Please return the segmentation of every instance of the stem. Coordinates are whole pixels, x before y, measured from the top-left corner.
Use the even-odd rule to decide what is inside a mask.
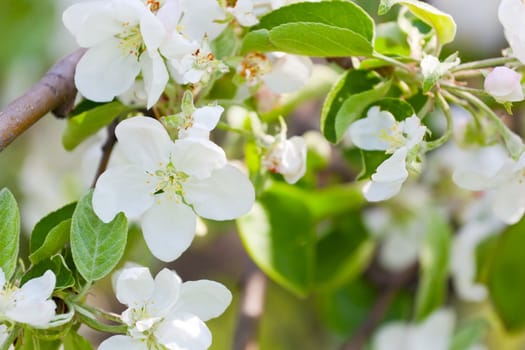
[[[450,90],[466,92],[473,94],[475,94],[481,96],[490,96],[485,90],[473,88],[468,87],[459,85],[444,83],[440,83],[440,87],[443,87]]]
[[[107,320],[112,321],[118,323],[122,323],[122,321],[119,315],[96,308],[86,304],[77,304],[78,306],[87,311],[95,315],[101,316]]]
[[[434,104],[434,100],[432,96],[429,96],[429,97],[423,106],[417,113],[420,119],[424,119],[431,110]]]
[[[71,301],[75,304],[82,301],[82,300],[89,291],[92,285],[92,283],[90,282],[86,282],[86,283],[82,288],[82,289],[79,294],[75,296],[75,298]]]
[[[475,61],[462,64],[455,67],[450,70],[452,73],[464,70],[477,69],[498,66],[508,63],[517,62],[516,58],[512,57],[499,57],[497,58],[491,58],[483,60]]]
[[[15,327],[9,334],[8,336],[1,345],[0,350],[9,350],[10,347],[13,343],[16,338],[17,338],[21,331],[21,328],[19,327]]]
[[[444,144],[451,137],[453,128],[453,118],[451,112],[450,107],[441,93],[437,92],[437,101],[440,108],[443,112],[446,118],[447,126],[445,133],[441,137],[436,140],[428,142],[427,145],[427,150],[431,150],[436,148]]]
[[[456,90],[456,94],[469,102],[473,105],[486,113],[489,118],[495,125],[503,139],[505,143],[507,149],[509,153],[513,159],[518,159],[522,152],[524,151],[525,147],[520,137],[511,131],[507,126],[494,111],[490,108],[481,100],[475,96],[467,92],[457,91]]]
[[[128,326],[123,324],[119,325],[107,325],[99,322],[91,312],[82,306],[78,304],[74,304],[74,306],[76,313],[79,317],[83,323],[84,323],[92,329],[108,333],[125,334],[127,333]]]
[[[411,72],[411,69],[405,64],[391,57],[380,54],[381,53],[374,52],[373,56],[372,57],[389,63],[396,67],[400,68],[406,71]]]
[[[252,133],[245,130],[233,127],[228,124],[224,122],[219,122],[216,127],[218,129],[237,133],[248,138],[253,139],[254,137]]]
[[[107,128],[107,137],[106,141],[102,147],[102,154],[91,188],[94,188],[97,181],[101,174],[105,171],[107,167],[115,144],[117,140],[115,134],[115,129],[118,123],[118,119],[115,119]]]

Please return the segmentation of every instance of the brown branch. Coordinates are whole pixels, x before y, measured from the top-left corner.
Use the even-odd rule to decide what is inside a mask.
[[[413,277],[417,274],[418,266],[415,264],[405,270],[396,274],[391,275],[392,278],[389,278],[389,283],[385,288],[383,292],[376,301],[363,323],[350,340],[341,347],[341,350],[359,350],[364,349],[369,338],[383,319],[391,304],[395,296],[402,287],[413,279]]]
[[[117,118],[111,124],[107,126],[107,137],[105,143],[101,146],[102,153],[94,179],[90,188],[94,188],[99,177],[106,169],[108,165],[114,146],[117,141],[115,133],[115,129],[119,121]]]
[[[38,120],[52,110],[58,117],[64,117],[71,110],[76,94],[76,90],[74,82],[74,75],[76,66],[86,49],[79,49],[57,63],[47,72],[41,80],[34,85],[23,95],[14,101],[7,105],[4,111],[0,112],[0,152]]]
[[[257,336],[261,317],[264,311],[264,307],[267,283],[267,278],[256,266],[251,263],[244,281],[242,290],[240,314],[238,318],[235,332],[233,350],[254,350],[258,349]]]

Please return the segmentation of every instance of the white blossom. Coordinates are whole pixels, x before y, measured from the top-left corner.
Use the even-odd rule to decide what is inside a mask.
[[[211,334],[204,322],[223,313],[231,301],[232,296],[228,289],[219,283],[207,280],[191,281],[183,283],[178,275],[173,271],[166,269],[161,270],[153,280],[148,268],[135,266],[123,269],[116,278],[114,287],[117,299],[128,307],[121,315],[121,319],[128,327],[127,335],[117,335],[106,340],[99,346],[99,350],[119,350],[123,349],[144,350],[160,347],[171,350],[189,349],[194,350],[208,349],[211,344]]]
[[[408,176],[407,165],[407,158],[410,166],[415,161],[411,153],[422,141],[427,130],[425,126],[421,125],[419,118],[414,115],[400,122],[396,121],[392,114],[387,111],[381,111],[379,107],[374,106],[367,112],[367,117],[356,121],[350,125],[349,134],[352,142],[358,147],[365,150],[381,150],[392,155],[382,163],[378,167],[368,183],[363,188],[364,196],[370,201],[379,201],[388,199],[397,194]]]
[[[243,26],[253,26],[259,22],[255,14],[253,0],[236,0],[235,6],[227,8],[227,11],[232,14],[239,23]]]
[[[223,150],[211,141],[201,138],[188,138],[172,141],[160,122],[148,117],[135,117],[122,122],[115,128],[120,150],[126,159],[125,163],[109,168],[101,175],[96,184],[93,196],[93,207],[96,214],[105,222],[111,221],[117,213],[122,212],[131,217],[141,216],[141,226],[147,245],[155,256],[164,261],[172,261],[188,248],[195,234],[196,217],[195,213],[202,217],[217,220],[228,220],[236,218],[248,212],[254,201],[254,188],[245,175],[234,167],[228,164]]]
[[[305,140],[299,136],[294,136],[289,139],[285,139],[284,135],[279,135],[275,139],[262,161],[263,166],[271,172],[282,174],[286,181],[291,184],[296,183],[300,178],[304,176],[306,169],[306,162],[307,150]]]
[[[472,151],[469,156],[462,163],[453,173],[453,181],[459,186],[468,190],[477,191],[494,190],[494,198],[492,207],[496,216],[508,224],[513,224],[519,221],[525,211],[525,153],[521,155],[517,161],[508,156],[501,146],[496,145],[494,146],[486,147]]]
[[[525,63],[525,4],[520,0],[501,0],[498,11],[498,17],[504,29],[505,36],[512,50],[512,54],[523,63]]]
[[[484,90],[496,99],[495,100],[501,103],[522,101],[524,98],[523,90],[521,84],[522,75],[509,68],[503,66],[494,68],[487,76],[484,82]]]
[[[451,310],[441,309],[434,312],[419,324],[408,324],[404,322],[394,322],[388,323],[377,331],[373,340],[373,350],[419,350],[423,349],[428,350],[448,350],[451,342],[455,321],[455,317]]]
[[[168,80],[168,72],[158,50],[166,35],[166,31],[162,23],[141,0],[111,0],[109,1],[94,1],[75,4],[66,10],[63,15],[63,21],[66,27],[75,37],[79,46],[89,48],[77,65],[75,76],[75,84],[82,95],[94,101],[101,102],[111,101],[114,97],[124,93],[132,86],[137,76],[142,73],[148,97],[148,106],[155,104],[162,92]]]
[[[0,268],[0,286],[3,290],[0,290],[0,320],[7,320],[27,324],[34,327],[41,328],[45,328],[48,324],[55,316],[56,303],[50,298],[55,287],[56,278],[54,273],[49,269],[40,277],[34,278],[26,282],[20,287],[10,285],[6,282],[4,271]]]
[[[421,68],[421,72],[424,78],[426,79],[434,77],[438,78],[442,76],[448,72],[452,68],[460,63],[460,59],[455,56],[448,57],[444,62],[440,62],[438,58],[434,56],[430,55],[426,55],[422,60],[420,64]]]

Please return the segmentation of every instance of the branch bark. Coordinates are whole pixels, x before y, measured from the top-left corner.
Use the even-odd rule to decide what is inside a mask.
[[[65,117],[72,108],[77,91],[74,82],[75,69],[78,62],[84,53],[86,49],[80,49],[67,56],[57,63],[46,73],[42,79],[30,88],[27,92],[17,99],[6,106],[5,110],[0,113],[0,152],[32,125],[49,112],[52,111],[59,117]]]

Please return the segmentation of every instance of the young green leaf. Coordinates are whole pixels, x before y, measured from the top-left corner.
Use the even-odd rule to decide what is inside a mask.
[[[237,220],[240,236],[248,252],[259,267],[278,283],[300,296],[305,296],[309,291],[313,277],[314,261],[315,238],[311,216],[307,206],[303,203],[303,198],[293,191],[286,191],[286,186],[281,186],[277,188],[268,190],[262,194],[250,213]]]
[[[63,341],[64,349],[65,350],[92,350],[93,348],[89,341],[80,335],[75,331],[71,330],[66,336]]]
[[[69,241],[71,224],[71,218],[63,221],[50,230],[45,239],[42,245],[29,256],[30,261],[34,264],[36,264],[44,259],[50,257],[61,250],[66,244]]]
[[[370,16],[362,9],[352,2],[343,1],[313,3],[305,2],[283,7],[262,17],[259,24],[245,37],[242,48],[242,52],[257,51],[281,51],[291,53],[315,56],[350,56],[354,55],[371,56],[373,52],[374,30],[374,23]]]
[[[426,222],[426,236],[420,251],[420,279],[416,299],[416,307],[415,316],[416,320],[422,320],[443,304],[447,288],[448,268],[452,232],[446,219],[438,212],[432,210],[427,213]]]
[[[66,128],[62,136],[62,141],[63,145],[66,150],[72,150],[90,136],[94,134],[102,128],[110,123],[117,117],[125,112],[129,108],[117,101],[115,101],[110,103],[104,104],[83,112],[68,119]]]
[[[47,215],[38,222],[33,229],[30,239],[30,253],[33,253],[40,248],[45,241],[48,234],[52,229],[63,221],[71,218],[77,203],[75,202],[67,205]]]
[[[438,39],[441,45],[444,45],[453,41],[456,33],[456,24],[453,18],[449,15],[422,1],[414,0],[381,0],[379,7],[378,13],[382,15],[389,11],[392,6],[399,4],[407,6],[412,13],[426,23],[435,29]]]
[[[127,219],[123,213],[119,213],[111,222],[107,223],[102,222],[93,211],[92,204],[92,191],[80,199],[73,215],[71,227],[71,247],[74,261],[77,268],[81,275],[88,281],[93,281],[101,279],[111,272],[121,259],[125,249],[127,238]]]
[[[65,260],[62,255],[57,254],[50,258],[41,261],[37,264],[32,267],[29,271],[24,274],[21,280],[22,285],[28,281],[28,280],[42,276],[47,270],[52,270],[56,276],[56,280],[55,289],[58,290],[69,288],[74,286],[75,282],[72,271],[70,269],[67,265]]]
[[[13,195],[8,189],[4,188],[0,192],[0,267],[3,271],[7,281],[11,278],[15,270],[18,256],[19,246],[20,222],[19,211],[16,200]]]

